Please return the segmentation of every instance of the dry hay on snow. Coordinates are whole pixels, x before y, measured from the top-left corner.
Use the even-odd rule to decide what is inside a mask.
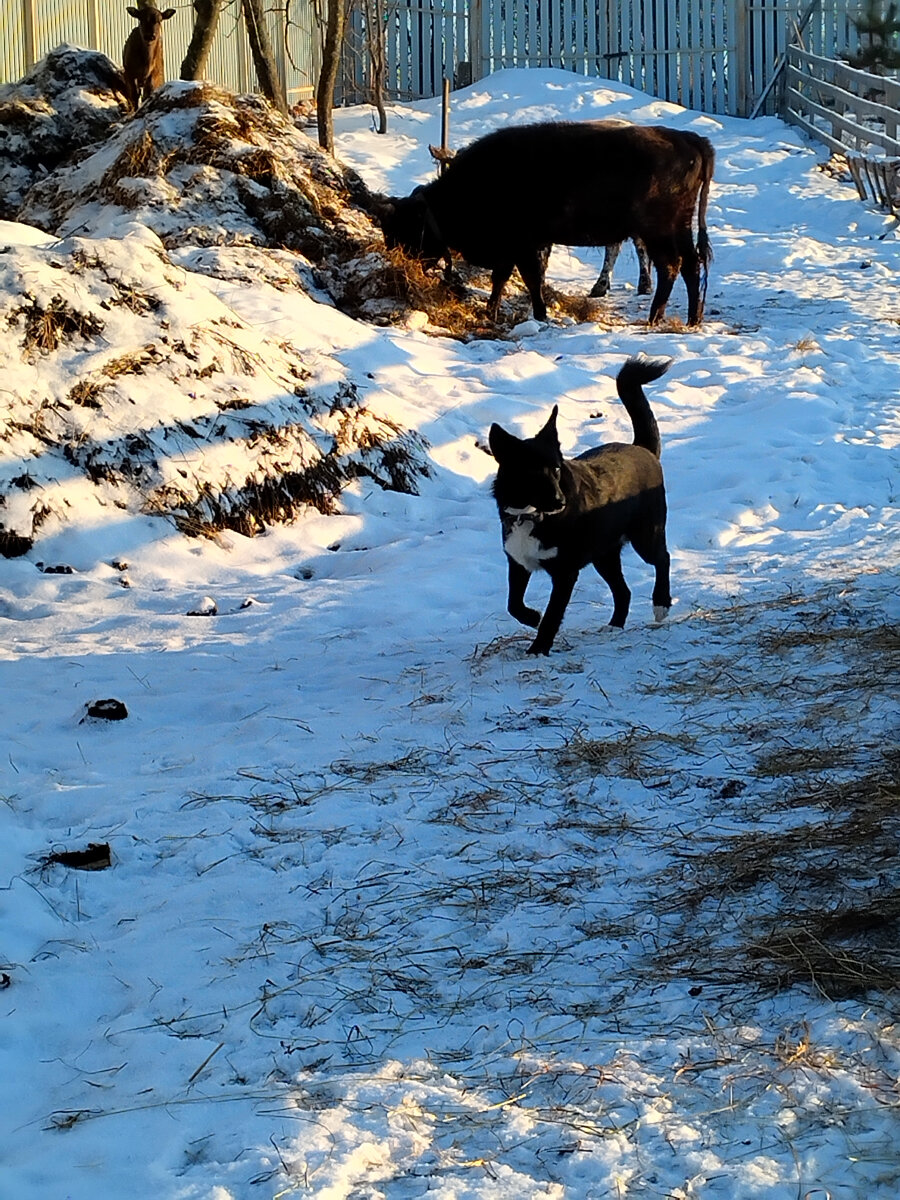
[[[36,184],[19,213],[18,218],[60,235],[73,232],[104,233],[124,213],[153,230],[168,249],[190,245],[287,245],[318,264],[338,253],[347,259],[364,250],[375,238],[372,221],[361,205],[369,195],[360,177],[335,161],[258,95],[234,95],[211,84],[170,82],[77,162],[64,165]]]
[[[64,47],[48,56],[16,86],[0,91],[0,173],[28,195],[14,216],[62,240],[0,247],[0,358],[3,402],[0,419],[0,554],[27,554],[36,538],[98,508],[165,515],[193,534],[230,528],[249,534],[294,515],[303,504],[330,511],[347,481],[365,473],[387,488],[411,491],[428,469],[424,440],[364,405],[354,385],[328,357],[302,356],[293,346],[245,324],[203,281],[202,274],[311,291],[328,287],[339,300],[343,281],[350,281],[357,312],[380,287],[360,283],[367,273],[393,279],[393,269],[378,252],[379,235],[363,205],[369,199],[365,186],[258,96],[237,96],[201,83],[170,83],[130,116],[119,93],[120,71],[105,56]],[[36,180],[35,146],[44,161]]]
[[[688,974],[695,980],[777,989],[804,984],[831,998],[900,991],[900,761],[895,738],[896,681],[900,672],[900,627],[886,619],[881,598],[849,583],[808,595],[796,594],[694,615],[704,628],[705,656],[680,665],[666,682],[670,695],[683,702],[700,747],[722,742],[723,725],[728,729],[729,755],[751,754],[753,771],[719,793],[718,813],[707,827],[685,831],[674,845],[673,861],[657,879],[657,910],[676,922],[655,966],[668,975]]]
[[[169,251],[189,247],[254,247],[291,250],[303,256],[293,286],[324,290],[350,315],[385,321],[406,319],[412,305],[446,290],[439,279],[423,285],[414,264],[409,277],[398,264],[397,255],[388,255],[371,211],[374,200],[359,175],[341,165],[258,95],[235,95],[208,83],[170,83],[163,87],[87,155],[50,173],[35,185],[18,213],[20,219],[52,233],[113,234],[129,220],[151,228]]]
[[[158,240],[146,229],[121,239],[71,239],[37,246],[4,247],[0,258],[0,397],[0,552],[8,557],[28,553],[37,537],[59,528],[73,517],[108,520],[119,512],[163,514],[189,533],[211,533],[227,527],[249,535],[292,516],[305,504],[330,512],[347,480],[364,475],[391,489],[412,491],[429,469],[423,439],[366,407],[352,382],[340,380],[330,359],[303,358],[288,342],[262,336],[208,290],[202,277],[174,267]]]
[[[374,216],[380,197],[372,195],[358,174],[339,163],[259,95],[236,95],[207,83],[169,82],[120,125],[96,127],[94,149],[65,164],[52,155],[50,172],[37,179],[17,213],[18,218],[54,234],[108,234],[130,217],[153,230],[169,250],[191,246],[254,246],[295,251],[306,260],[294,286],[325,290],[343,312],[379,323],[406,322],[415,311],[420,326],[456,336],[497,336],[498,330],[484,315],[490,276],[459,262],[457,283],[447,283],[439,270],[428,271],[398,251],[388,252]],[[550,306],[566,319],[586,320],[606,315],[602,302],[552,293]],[[501,328],[523,319],[531,311],[526,291],[514,280],[501,307]],[[85,54],[83,92],[99,70],[95,60],[102,60],[114,83],[116,68],[101,56],[70,50],[64,61],[70,75],[79,54]],[[52,90],[53,63],[49,57],[41,65],[34,87]],[[107,91],[102,102],[120,117],[116,92]]]
[[[112,127],[126,115],[128,108],[123,89],[123,79],[117,67],[103,54],[61,45],[36,64],[20,81],[0,87],[0,219],[15,219],[27,193],[36,180],[72,157],[74,153],[105,138]]]

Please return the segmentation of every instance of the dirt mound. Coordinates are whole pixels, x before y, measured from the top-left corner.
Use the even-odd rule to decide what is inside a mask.
[[[36,179],[72,158],[73,154],[104,139],[112,128],[128,111],[121,72],[104,54],[61,45],[39,62],[18,82],[0,87],[0,219],[14,219]]]
[[[93,150],[75,163],[63,165],[36,183],[18,213],[19,219],[61,236],[74,232],[114,236],[128,223],[139,222],[155,232],[168,250],[214,246],[253,246],[290,249],[302,254],[309,268],[306,279],[309,288],[324,287],[336,302],[355,316],[404,317],[408,311],[408,288],[401,273],[388,260],[380,233],[371,215],[374,201],[360,177],[327,154],[308,136],[256,95],[235,95],[207,83],[169,83]],[[365,304],[378,301],[368,313]]]
[[[423,439],[367,405],[330,356],[306,353],[247,324],[210,289],[202,275],[175,266],[154,234],[139,226],[124,238],[77,238],[5,245],[0,256],[0,356],[4,403],[0,417],[0,554],[10,557],[28,553],[36,541],[75,520],[101,522],[126,513],[164,515],[185,532],[211,534],[226,527],[249,535],[295,515],[305,505],[332,512],[345,483],[364,474],[385,488],[413,492],[430,469]]]
[[[497,329],[485,322],[484,306],[490,284],[487,276],[460,264],[460,284],[449,286],[438,272],[424,272],[419,264],[385,248],[375,216],[379,198],[371,194],[360,176],[324,152],[309,136],[255,95],[236,95],[206,83],[169,82],[131,117],[115,127],[105,126],[95,147],[37,179],[17,213],[18,219],[58,235],[118,236],[136,221],[154,231],[167,248],[250,246],[293,250],[304,257],[298,284],[308,290],[322,289],[349,315],[383,324],[408,321],[416,311],[421,326],[457,336],[497,336]],[[527,313],[527,299],[511,287],[502,322],[513,324]],[[49,84],[53,65],[48,57],[39,76]]]

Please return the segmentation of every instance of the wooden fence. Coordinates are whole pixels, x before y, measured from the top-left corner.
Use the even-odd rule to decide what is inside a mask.
[[[893,212],[900,210],[898,183],[900,179],[900,141],[897,136],[900,123],[900,81],[857,70],[842,62],[810,53],[799,47],[791,47],[788,52],[784,96],[783,116],[815,138],[846,157],[861,197],[870,197]]]
[[[554,67],[620,81],[651,94],[700,111],[746,116],[766,91],[793,37],[804,0],[384,0],[383,28],[387,50],[389,99],[408,99],[439,94],[443,75],[459,83],[481,78],[501,68]],[[808,5],[803,15],[805,44],[815,53],[830,55],[858,47],[858,36],[851,19],[862,0],[822,0]],[[777,96],[770,95],[760,111],[777,112]],[[367,94],[364,72],[353,98]]]

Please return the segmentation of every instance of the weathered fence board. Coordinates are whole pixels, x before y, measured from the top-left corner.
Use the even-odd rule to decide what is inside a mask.
[[[897,134],[900,121],[900,81],[863,72],[833,59],[809,53],[796,46],[788,49],[784,99],[784,117],[836,152],[845,155],[861,198],[869,198],[896,213],[900,210],[900,141]]]
[[[898,126],[900,119],[900,81],[869,74],[832,59],[812,54],[797,47],[788,49],[784,113],[787,119],[801,126],[837,151],[849,150],[867,154],[899,155]]]

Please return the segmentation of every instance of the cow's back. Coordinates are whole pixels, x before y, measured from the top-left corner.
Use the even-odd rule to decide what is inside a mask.
[[[545,123],[507,128],[478,139],[456,155],[445,174],[428,188],[429,202],[449,240],[471,261],[491,265],[503,248],[523,245],[605,245],[648,230],[662,236],[689,225],[711,145],[697,134],[655,126],[636,126],[613,122]]]

